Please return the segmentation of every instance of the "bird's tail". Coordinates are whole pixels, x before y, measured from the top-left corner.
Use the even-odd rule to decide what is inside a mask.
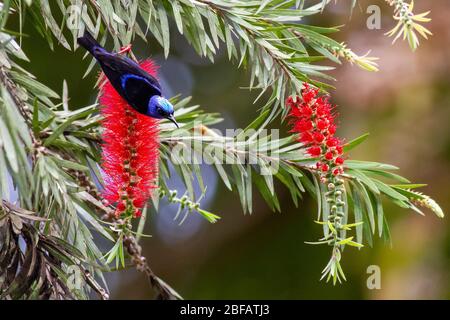
[[[78,44],[84,48],[88,51],[95,57],[96,57],[97,53],[103,51],[104,51],[103,47],[99,44],[91,34],[86,30],[85,31],[83,36],[78,38],[77,40]]]

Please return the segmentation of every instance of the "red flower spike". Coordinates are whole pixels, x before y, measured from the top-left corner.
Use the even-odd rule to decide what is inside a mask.
[[[331,148],[332,147],[334,147],[338,145],[339,143],[339,139],[338,139],[334,137],[333,137],[329,139],[328,139],[326,143],[327,146]]]
[[[325,159],[330,161],[332,160],[334,156],[332,152],[330,151],[328,151],[325,155]]]
[[[302,109],[302,111],[301,111],[304,117],[309,117],[313,114],[313,110],[308,106],[304,106]]]
[[[325,138],[325,137],[322,133],[318,132],[315,132],[313,136],[314,136],[314,140],[318,143],[321,143]]]
[[[126,208],[125,204],[123,202],[119,202],[121,203],[118,203],[117,208],[118,212],[119,210],[120,212],[125,210]]]
[[[339,175],[343,173],[342,166],[344,163],[344,158],[339,156],[343,154],[343,149],[341,140],[334,136],[337,127],[335,123],[335,119],[336,115],[333,111],[334,107],[329,102],[327,97],[318,96],[318,89],[314,89],[305,83],[301,98],[297,96],[295,104],[293,96],[287,99],[286,104],[291,108],[289,116],[293,127],[292,131],[299,134],[299,141],[305,145],[307,153],[312,157],[320,157],[320,161],[316,162],[316,169],[321,171],[321,180],[325,181],[328,173],[335,175]]]
[[[328,125],[328,121],[326,120],[318,120],[316,126],[317,124],[317,128],[322,131],[326,129],[327,129]]]
[[[150,196],[151,190],[156,187],[156,181],[158,174],[159,144],[159,133],[157,120],[136,112],[116,91],[105,77],[101,74],[104,83],[100,90],[100,103],[102,107],[101,112],[103,116],[102,151],[102,160],[103,178],[105,185],[103,192],[104,199],[110,203],[117,203],[116,214],[119,215],[125,211],[137,217],[137,213],[143,207]],[[157,66],[149,59],[139,64],[143,69],[156,77]]]
[[[345,160],[341,157],[339,157],[335,159],[335,164],[338,165],[343,165],[344,161]]]
[[[337,168],[332,171],[334,172],[332,172],[334,176],[336,176],[340,174],[341,173],[341,169]]]
[[[336,133],[336,125],[332,124],[328,127],[328,134],[333,135]]]
[[[308,132],[303,132],[305,133],[302,133],[300,138],[300,142],[307,144],[313,142],[314,139],[312,135]]]
[[[308,152],[311,156],[316,157],[321,155],[321,148],[316,146],[315,146],[308,148]]]
[[[308,120],[302,120],[295,124],[295,127],[300,131],[307,131],[313,129],[313,125],[312,121]]]

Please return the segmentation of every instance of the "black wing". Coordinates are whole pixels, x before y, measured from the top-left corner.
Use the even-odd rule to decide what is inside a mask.
[[[139,75],[133,74],[124,74],[121,78],[121,86],[124,92],[124,97],[138,112],[146,114],[147,110],[149,101],[152,96],[157,95],[161,95],[161,91],[157,88],[146,78]]]

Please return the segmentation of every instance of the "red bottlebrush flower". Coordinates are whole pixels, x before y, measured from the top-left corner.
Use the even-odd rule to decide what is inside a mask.
[[[331,160],[332,160],[334,156],[332,152],[330,151],[328,151],[325,155],[325,159],[330,161]]]
[[[301,134],[300,141],[301,142],[307,144],[313,142],[314,139],[312,135],[308,132],[304,132]]]
[[[307,85],[305,85],[305,87],[302,93],[302,97],[304,102],[307,104],[309,104],[316,96],[318,92],[318,90],[317,89],[313,89],[311,88]]]
[[[296,129],[299,131],[307,131],[312,129],[313,128],[313,124],[312,121],[308,120],[301,120],[295,124]]]
[[[344,163],[344,159],[341,157],[339,157],[335,159],[335,164],[338,165],[342,165]]]
[[[308,152],[311,156],[316,157],[321,155],[321,151],[322,151],[320,147],[314,146],[309,148],[308,147]]]
[[[326,145],[331,148],[332,147],[334,147],[338,145],[339,143],[339,139],[334,137],[327,139]]]
[[[322,131],[328,128],[328,120],[324,119],[322,119],[317,121],[317,130],[318,128],[321,132]]]
[[[321,99],[319,99],[317,100],[318,104],[316,112],[319,117],[326,117],[330,116],[331,112],[331,110],[326,103],[326,102]]]
[[[116,91],[106,79],[100,90],[100,103],[102,107],[101,112],[104,118],[103,122],[102,145],[102,159],[103,177],[105,185],[103,196],[110,204],[116,203],[117,216],[124,213],[136,216],[140,215],[140,210],[145,204],[151,193],[151,189],[155,188],[158,171],[159,147],[159,133],[157,120],[136,112]],[[154,76],[156,76],[157,67],[150,59],[139,64],[142,68]]]
[[[303,116],[308,118],[313,114],[313,110],[308,106],[304,106],[301,111]]]
[[[126,207],[126,206],[123,202],[119,202],[117,206],[117,210],[120,211],[124,211]]]
[[[328,127],[328,134],[333,135],[336,133],[336,125],[332,124]]]
[[[323,134],[319,132],[316,132],[312,135],[314,136],[314,140],[319,143],[321,143],[325,138]]]
[[[344,158],[339,156],[343,154],[343,149],[341,140],[334,136],[336,129],[335,119],[336,114],[332,112],[334,108],[325,97],[318,96],[318,89],[310,88],[306,83],[302,92],[302,96],[297,98],[295,104],[292,96],[287,99],[286,104],[291,108],[290,113],[290,121],[293,127],[292,131],[299,134],[299,141],[305,145],[308,154],[313,157],[320,157],[320,161],[317,162],[316,169],[322,172],[321,176],[325,181],[328,174],[338,175],[343,173],[342,166],[344,163]]]

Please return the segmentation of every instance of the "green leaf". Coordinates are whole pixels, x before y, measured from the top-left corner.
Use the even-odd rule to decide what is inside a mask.
[[[23,86],[38,96],[41,95],[51,98],[55,98],[55,99],[59,98],[59,95],[55,92],[43,84],[34,79],[30,76],[27,76],[14,71],[10,71],[11,75],[15,81]]]
[[[393,199],[403,202],[407,202],[408,200],[408,198],[404,196],[394,189],[390,187],[384,183],[376,179],[373,179],[374,182],[377,186],[380,191]]]
[[[211,223],[216,223],[221,217],[205,210],[199,208],[195,210]]]
[[[158,5],[158,11],[162,34],[164,54],[166,58],[168,57],[170,48],[170,34],[168,21],[165,9],[162,5]]]
[[[375,196],[376,206],[377,216],[377,220],[379,237],[382,237],[384,228],[384,213],[383,206],[381,200],[382,199],[378,196]]]
[[[398,170],[399,168],[395,166],[376,162],[363,161],[351,160],[347,160],[345,163],[347,167],[352,169],[373,170]]]
[[[180,14],[181,9],[179,3],[175,1],[174,0],[171,4],[172,6],[174,18],[178,29],[181,35],[182,33],[183,35],[183,25],[181,13]]]
[[[364,224],[360,224],[358,223],[363,222],[363,212],[359,195],[356,191],[355,188],[352,188],[352,193],[351,191],[352,198],[355,221],[358,225],[356,227],[356,238],[358,243],[363,243],[363,228]]]
[[[13,140],[9,131],[1,116],[0,118],[0,146],[2,146],[5,152],[8,162],[11,167],[12,170],[17,173],[19,168],[18,169],[18,164],[16,152],[14,145]]]
[[[375,217],[374,212],[369,194],[363,185],[358,183],[358,190],[361,194],[365,204],[366,208],[366,212],[368,216],[372,233],[373,234],[375,234]]]
[[[75,121],[78,119],[85,117],[87,115],[92,113],[92,109],[87,109],[82,112],[78,113],[76,113],[58,126],[49,137],[45,139],[44,144],[44,146],[48,146],[52,144],[64,131],[66,129]]]
[[[266,184],[265,180],[259,175],[255,173],[253,173],[252,179],[255,183],[259,191],[269,206],[271,207],[272,211],[276,211],[280,212],[281,211],[280,206],[278,199],[276,195],[272,195]]]
[[[353,237],[348,237],[350,238],[344,239],[338,242],[339,245],[347,245],[359,248],[361,248],[365,246],[360,243],[358,243],[353,241]]]
[[[124,269],[125,267],[125,262],[124,251],[123,242],[122,240],[120,241],[119,242],[118,254],[120,259],[121,265]]]
[[[52,160],[61,165],[61,166],[66,168],[75,170],[88,172],[90,170],[85,166],[80,164],[69,160],[66,160],[55,157],[51,157]]]
[[[346,173],[354,177],[365,185],[373,192],[376,194],[379,194],[380,192],[375,183],[370,178],[366,176],[364,171],[362,171],[355,169],[346,169]]]
[[[366,133],[347,143],[343,146],[344,152],[348,152],[353,149],[357,146],[363,142],[368,138],[370,134],[368,133]]]

